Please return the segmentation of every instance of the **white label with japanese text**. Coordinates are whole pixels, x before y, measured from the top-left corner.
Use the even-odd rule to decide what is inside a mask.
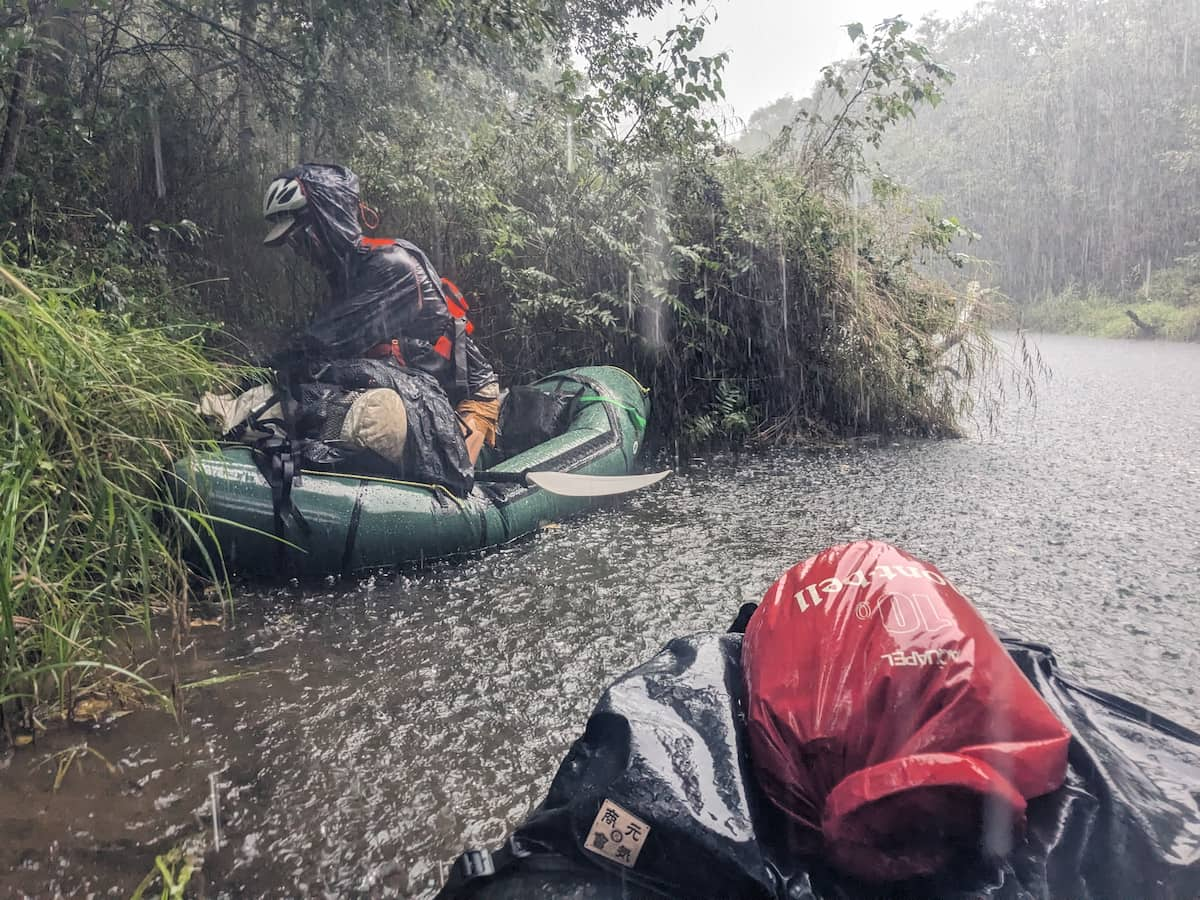
[[[602,804],[593,822],[585,844],[587,850],[627,867],[635,865],[650,829],[648,825],[618,805],[606,799]]]

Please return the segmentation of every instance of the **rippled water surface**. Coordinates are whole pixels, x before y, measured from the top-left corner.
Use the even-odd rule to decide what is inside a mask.
[[[359,583],[243,593],[230,629],[198,628],[184,678],[254,671],[254,677],[189,692],[188,723],[178,730],[162,714],[141,711],[100,729],[53,734],[0,770],[0,894],[130,894],[159,851],[211,831],[209,774],[216,773],[222,821],[221,850],[207,854],[201,878],[208,895],[429,895],[462,845],[496,843],[539,799],[605,683],[681,633],[725,628],[741,603],[756,600],[783,569],[829,544],[868,536],[890,541],[938,565],[998,628],[1053,645],[1065,669],[1080,679],[1139,701],[1194,728],[1200,654],[1200,455],[1200,346],[1047,337],[1036,340],[1052,372],[1035,407],[1010,401],[995,433],[958,440],[767,455],[704,463],[641,495],[498,552],[428,570]],[[93,757],[68,774],[56,795],[51,753],[84,741],[121,768],[112,774]]]

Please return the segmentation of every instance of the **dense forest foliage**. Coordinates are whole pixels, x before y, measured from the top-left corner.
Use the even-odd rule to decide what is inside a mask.
[[[309,273],[284,254],[262,249],[259,193],[273,174],[298,160],[341,161],[360,172],[366,201],[384,214],[379,233],[413,238],[469,293],[483,340],[510,380],[589,360],[629,365],[655,390],[659,435],[744,434],[770,420],[781,435],[817,422],[869,430],[950,431],[957,413],[932,339],[954,328],[954,299],[931,284],[905,279],[912,249],[876,230],[871,213],[854,209],[831,172],[856,158],[866,125],[849,118],[831,124],[838,140],[808,148],[821,164],[798,167],[786,156],[744,163],[720,141],[707,111],[720,94],[723,58],[697,52],[706,22],[696,15],[649,47],[635,39],[628,22],[659,8],[659,0],[495,4],[465,0],[405,3],[114,1],[69,7],[33,2],[10,16],[3,66],[9,74],[0,170],[8,245],[22,264],[68,272],[98,307],[149,319],[187,316],[220,323],[261,353],[264,335],[299,323],[322,294]],[[925,64],[906,57],[879,74],[878,97],[900,90],[906,67]]]
[[[674,449],[717,442],[782,442],[817,432],[955,433],[974,398],[972,379],[989,360],[989,340],[973,315],[978,298],[919,272],[919,261],[955,261],[961,229],[897,191],[878,191],[870,204],[856,202],[853,186],[867,168],[866,151],[916,106],[935,102],[950,76],[899,20],[852,30],[859,57],[826,72],[829,113],[810,115],[767,153],[749,158],[722,142],[709,112],[720,96],[724,58],[699,52],[706,20],[685,2],[683,23],[649,44],[638,40],[629,22],[660,9],[661,0],[409,0],[405,3],[292,0],[112,0],[73,4],[29,0],[5,7],[0,44],[0,361],[6,377],[0,544],[0,703],[50,689],[68,716],[79,671],[114,655],[113,624],[150,621],[152,611],[169,607],[186,623],[186,590],[173,533],[204,526],[165,505],[154,488],[162,466],[198,436],[191,404],[203,384],[220,379],[216,360],[262,358],[323,299],[315,274],[285,252],[263,249],[262,192],[274,174],[302,160],[342,162],[362,175],[365,201],[382,214],[379,234],[412,238],[468,293],[479,339],[509,383],[569,365],[612,363],[632,369],[651,390],[658,443]]]
[[[883,171],[924,195],[942,198],[945,210],[981,236],[970,252],[992,263],[991,278],[1013,301],[1036,313],[1038,323],[1067,330],[1084,324],[1089,305],[1112,334],[1137,333],[1125,307],[1135,305],[1141,319],[1174,337],[1200,339],[1200,31],[1200,6],[1190,0],[999,0],[981,5],[956,21],[925,21],[917,37],[956,77],[938,108],[908,121],[885,137],[875,156]],[[743,147],[762,147],[809,102],[784,99],[751,115]]]

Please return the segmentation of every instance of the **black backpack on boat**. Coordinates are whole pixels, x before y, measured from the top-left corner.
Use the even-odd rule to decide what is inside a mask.
[[[474,481],[474,467],[469,459],[459,417],[436,378],[417,369],[398,365],[389,360],[355,358],[331,362],[321,369],[321,377],[350,392],[388,387],[401,395],[407,415],[408,433],[403,452],[403,465],[391,475],[405,480],[445,486],[454,494],[464,497],[471,491]]]
[[[514,386],[507,393],[500,410],[497,447],[505,459],[518,454],[565,432],[578,411],[577,400],[587,388],[581,384],[575,392],[560,391],[548,392],[533,386]]]

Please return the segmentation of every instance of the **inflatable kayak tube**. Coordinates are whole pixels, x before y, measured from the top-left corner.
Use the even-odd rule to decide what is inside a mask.
[[[597,499],[557,496],[532,485],[478,482],[467,498],[456,497],[443,487],[370,476],[303,471],[290,492],[297,515],[288,516],[278,538],[271,486],[256,464],[255,451],[245,445],[229,445],[216,452],[198,453],[176,464],[176,489],[188,504],[201,507],[212,517],[213,535],[191,551],[194,562],[220,558],[228,572],[298,576],[341,574],[433,559],[499,545],[536,530],[540,525],[572,516],[597,505]],[[553,471],[592,475],[625,475],[634,472],[636,456],[642,445],[649,408],[648,392],[632,375],[616,367],[571,368],[545,377],[532,386],[546,392],[583,390],[575,402],[576,413],[566,432],[494,465],[491,472]]]

